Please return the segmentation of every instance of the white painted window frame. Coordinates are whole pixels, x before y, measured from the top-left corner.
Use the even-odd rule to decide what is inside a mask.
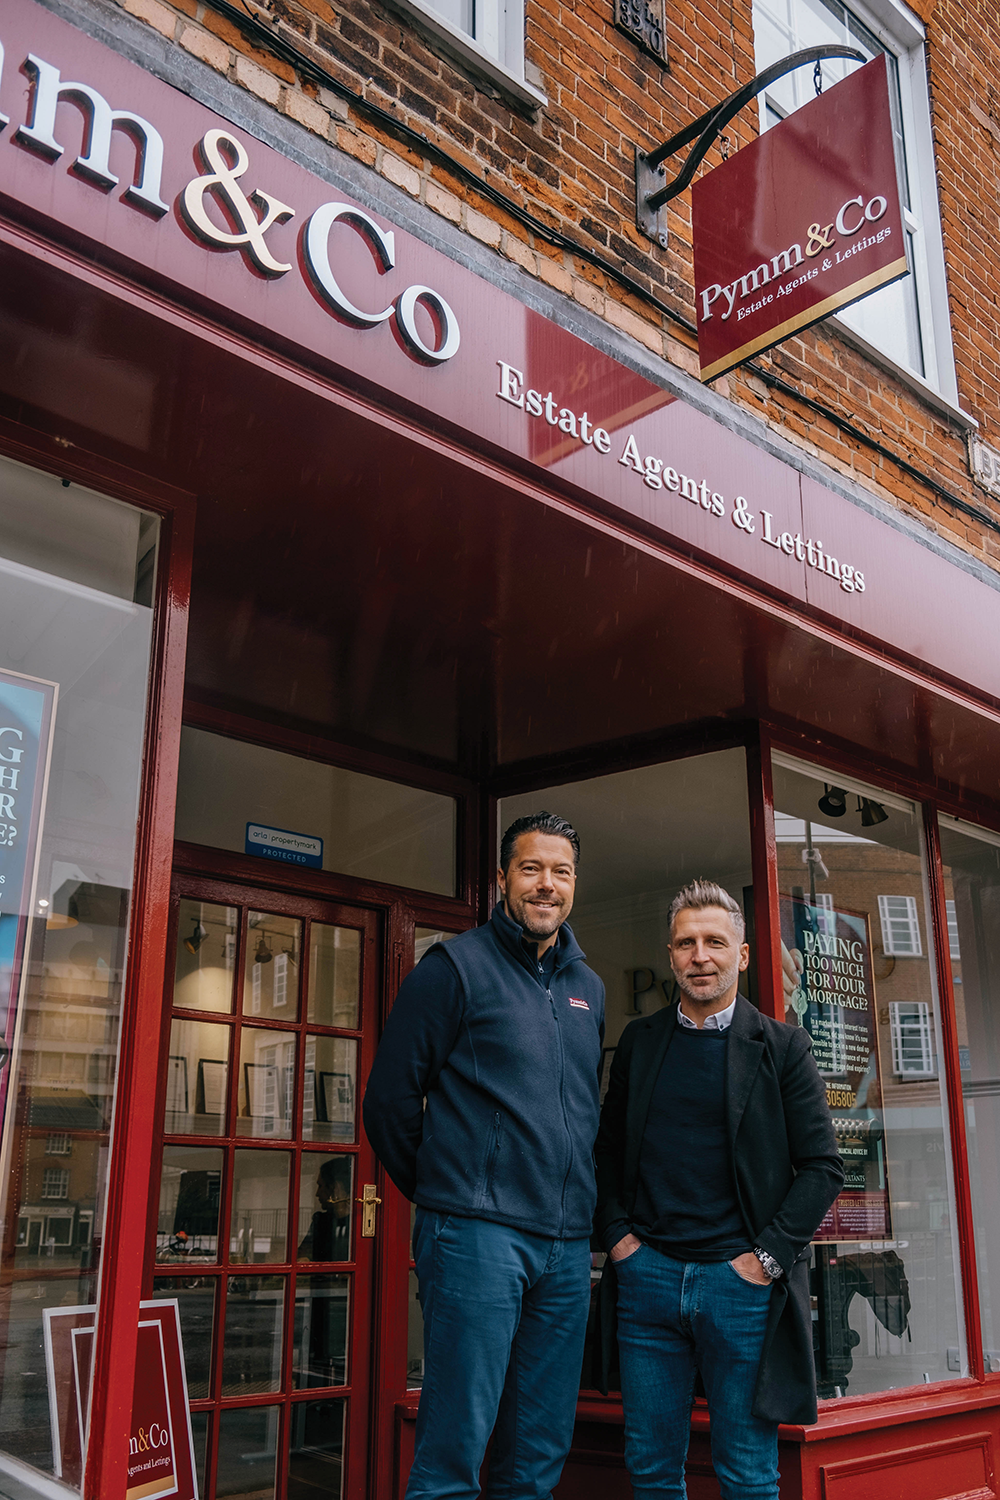
[[[906,144],[910,195],[915,212],[903,208],[904,223],[911,232],[912,259],[925,369],[923,374],[898,362],[837,316],[830,319],[846,337],[917,389],[924,391],[968,423],[972,420],[960,407],[951,330],[950,311],[938,196],[925,48],[926,30],[915,13],[898,0],[844,0],[845,5],[896,57],[898,62],[903,131]],[[760,130],[767,128],[764,95],[759,96]]]
[[[884,895],[880,894],[878,900],[884,954],[900,957],[923,957],[917,900],[914,896],[893,894]],[[893,931],[893,923],[906,922],[909,932],[910,944],[900,943],[899,938]],[[889,904],[905,902],[905,914]]]
[[[933,1029],[930,1008],[926,1002],[890,1002],[889,1009],[894,1072],[898,1077],[908,1079],[936,1077],[937,1072]],[[913,1065],[912,1047],[915,1040],[919,1053],[917,1065]]]
[[[68,1199],[70,1174],[68,1168],[48,1167],[44,1169],[40,1196],[42,1201],[61,1201]]]
[[[482,75],[501,92],[532,108],[544,108],[548,102],[546,94],[526,79],[525,71],[524,34],[525,23],[524,0],[477,0],[477,8],[483,13],[476,38],[452,24],[426,0],[388,0],[392,7],[405,16],[415,20],[439,42],[444,50]]]

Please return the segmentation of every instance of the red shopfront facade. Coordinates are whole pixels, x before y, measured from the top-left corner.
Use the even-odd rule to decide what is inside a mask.
[[[359,168],[348,181],[335,154],[150,45],[120,12],[113,35],[89,8],[76,26],[33,0],[14,0],[0,20],[0,258],[0,564],[4,578],[0,706],[21,735],[31,692],[53,706],[36,733],[37,804],[19,909],[0,906],[8,1011],[0,1316],[0,1494],[125,1496],[139,1301],[178,1300],[202,1496],[402,1495],[421,1375],[419,1318],[408,1257],[409,1208],[382,1179],[359,1126],[364,1079],[400,977],[429,942],[480,921],[490,908],[498,825],[539,803],[574,818],[585,843],[575,929],[609,989],[609,1052],[628,1019],[665,1002],[662,914],[675,887],[699,873],[717,877],[744,900],[754,937],[750,998],[768,1012],[811,1027],[852,1176],[837,1222],[816,1244],[814,1283],[821,1422],[782,1434],[782,1493],[814,1497],[993,1495],[1000,1380],[999,1186],[1000,1014],[1000,673],[991,646],[1000,598],[993,576],[707,393],[688,388],[596,322],[518,288]],[[85,1475],[58,1427],[43,1338],[54,1309],[98,1305]],[[561,1493],[626,1492],[619,1403],[589,1390],[585,1368],[577,1434]],[[693,1497],[715,1494],[703,1411],[695,1412],[689,1483]]]

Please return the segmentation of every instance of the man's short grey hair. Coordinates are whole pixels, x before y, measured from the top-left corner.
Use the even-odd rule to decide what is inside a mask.
[[[742,910],[737,901],[718,883],[703,879],[696,879],[681,889],[671,903],[668,915],[668,929],[671,934],[676,916],[684,909],[698,910],[713,907],[721,908],[728,912],[736,930],[738,942],[743,944],[746,924]]]

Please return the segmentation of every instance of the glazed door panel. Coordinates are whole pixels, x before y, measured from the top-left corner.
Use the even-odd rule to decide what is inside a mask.
[[[152,1295],[178,1298],[204,1500],[336,1500],[366,1493],[369,1435],[373,1260],[382,1212],[375,1196],[375,1161],[361,1130],[360,1103],[374,1052],[379,961],[378,917],[361,909],[198,876],[179,875],[175,882],[172,924],[174,963],[167,1000],[170,1015],[161,1086],[162,1141],[158,1216],[153,1231]]]

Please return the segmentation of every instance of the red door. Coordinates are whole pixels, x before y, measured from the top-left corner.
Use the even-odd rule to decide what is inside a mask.
[[[169,1043],[165,1036],[159,1210],[154,1229],[153,1295],[178,1299],[203,1500],[313,1500],[366,1494],[376,1203],[374,1158],[360,1131],[360,1103],[375,1044],[379,919],[375,913],[275,890],[180,874],[175,881]]]

